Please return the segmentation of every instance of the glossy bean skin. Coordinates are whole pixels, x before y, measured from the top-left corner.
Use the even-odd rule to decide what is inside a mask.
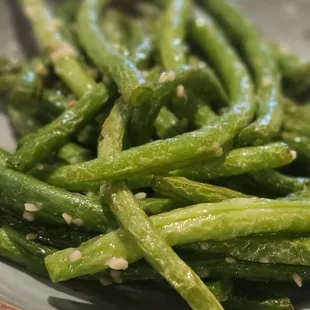
[[[51,123],[41,128],[33,134],[31,135],[31,139],[27,139],[13,156],[9,159],[8,164],[15,169],[26,172],[35,166],[39,162],[46,158],[53,151],[58,149],[70,139],[74,133],[83,128],[100,110],[105,103],[107,98],[107,91],[99,85],[95,89],[87,92],[84,95],[72,109],[67,110]]]
[[[186,204],[192,204],[208,202],[217,202],[233,198],[250,198],[250,196],[222,187],[208,184],[191,181],[187,179],[182,177],[160,176],[156,176],[153,178],[152,187],[153,189],[163,195],[173,198],[182,202]]]
[[[40,210],[35,215],[38,219],[48,223],[62,224],[66,224],[62,216],[65,212],[74,219],[81,219],[84,223],[80,228],[90,231],[96,231],[103,232],[109,227],[108,223],[111,218],[111,225],[115,228],[115,221],[113,225],[113,218],[109,212],[105,213],[101,206],[98,202],[80,194],[72,193],[66,191],[46,184],[32,177],[1,166],[0,170],[1,186],[0,194],[2,203],[1,208],[6,212],[14,214],[21,217],[25,210],[24,203],[31,203],[39,206]],[[72,223],[73,227],[79,227]]]
[[[110,43],[109,43],[101,30],[99,25],[100,21],[100,13],[106,4],[104,0],[99,1],[94,0],[83,2],[79,10],[78,19],[78,33],[81,41],[89,56],[103,73],[108,73],[114,79],[126,101],[130,98],[132,91],[145,83],[143,76],[131,61],[112,47]]]
[[[278,71],[276,59],[271,48],[259,34],[256,28],[247,17],[243,14],[234,6],[225,0],[213,0],[209,1],[202,1],[206,8],[224,28],[225,32],[231,37],[232,42],[237,48],[241,49],[241,53],[248,63],[253,71],[258,101],[257,119],[247,127],[242,130],[238,138],[239,144],[244,145],[250,144],[261,145],[270,142],[278,133],[282,124],[283,114],[280,96],[280,75]]]
[[[199,253],[223,255],[237,259],[242,260],[256,262],[275,264],[301,265],[310,266],[310,242],[309,237],[277,235],[266,235],[264,236],[255,236],[251,237],[237,238],[221,242],[210,241],[208,242],[200,242],[182,246],[181,249],[188,251],[193,251]]]
[[[0,228],[0,255],[8,259],[21,265],[33,273],[38,275],[42,275],[46,276],[46,269],[44,264],[44,260],[45,256],[53,253],[57,250],[54,248],[42,245],[33,241],[27,240],[25,235],[7,226],[3,226],[5,227]]]
[[[297,160],[301,162],[308,163],[310,160],[310,137],[308,137],[297,134],[293,132],[282,132],[282,140],[290,146],[290,148],[297,152]]]
[[[260,199],[242,199],[238,198],[212,204],[202,204],[180,209],[157,215],[151,217],[153,224],[166,239],[171,246],[206,240],[225,240],[262,232],[278,232],[282,231],[293,232],[306,232],[309,228],[310,209],[308,201],[283,201]],[[107,261],[112,257],[123,257],[129,262],[133,262],[140,258],[142,254],[135,244],[126,239],[124,232],[120,229],[104,236],[91,240],[77,248],[82,254],[82,258],[77,262],[71,263],[68,256],[76,249],[71,248],[56,253],[46,258],[46,264],[52,281],[60,281],[86,274],[100,272],[106,268],[103,263]],[[238,218],[238,221],[232,221],[232,218]],[[242,270],[246,273],[247,269]]]
[[[215,178],[243,174],[249,172],[259,171],[268,168],[273,168],[285,165],[291,163],[294,159],[294,155],[285,143],[273,143],[263,146],[240,148],[233,150],[211,162],[208,162],[173,171],[169,174],[176,176],[183,176],[189,179],[200,181],[206,181]]]

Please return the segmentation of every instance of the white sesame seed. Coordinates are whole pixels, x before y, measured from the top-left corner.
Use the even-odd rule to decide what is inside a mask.
[[[258,260],[260,261],[258,262],[266,264],[270,263],[269,259],[265,257],[266,258],[262,258]]]
[[[76,105],[77,101],[78,100],[71,100],[68,104],[68,108],[71,108]]]
[[[297,152],[293,150],[290,151],[290,152],[292,156],[292,158],[294,161],[297,157]]]
[[[23,217],[24,219],[30,222],[31,222],[35,220],[35,214],[31,212],[25,211],[24,210]]]
[[[302,287],[303,283],[303,281],[301,277],[296,273],[294,273],[293,272],[292,277],[294,281],[297,285],[298,287]]]
[[[181,84],[177,86],[177,97],[180,98],[186,97],[185,96],[185,89],[183,85]]]
[[[71,262],[75,262],[79,260],[82,256],[82,254],[79,250],[75,250],[70,254],[69,258]]]
[[[59,61],[59,60],[68,56],[75,57],[77,54],[73,47],[72,47],[68,44],[64,44],[55,51],[51,54],[51,59],[55,62]]]
[[[235,263],[236,263],[236,260],[235,259],[230,257],[226,257],[225,260],[226,262],[230,264]]]
[[[128,268],[128,261],[125,259],[121,257],[112,257],[108,262],[107,260],[107,264],[111,269],[118,270],[124,270]]]
[[[62,216],[65,221],[68,225],[70,225],[72,221],[72,217],[68,214],[67,213],[63,213]]]
[[[26,211],[31,212],[38,212],[40,210],[41,206],[40,204],[26,203],[24,205]]]
[[[112,279],[114,283],[121,284],[122,284],[123,281],[122,280],[120,272],[116,270],[111,270],[110,273]]]
[[[36,167],[36,169],[41,170],[42,170],[46,167],[42,164],[37,164]]]
[[[271,86],[273,82],[271,78],[267,78],[267,77],[263,79],[262,84],[262,85],[266,87]]]
[[[27,241],[28,240],[32,240],[31,241],[36,239],[36,234],[32,233],[28,233],[26,236]]]
[[[170,71],[169,73],[168,71],[168,80],[170,81],[174,81],[176,77],[176,73],[174,71]]]
[[[104,196],[104,195],[106,191],[106,184],[105,183],[101,185],[99,189],[99,194],[100,196]]]
[[[99,279],[100,283],[104,286],[107,286],[112,284],[112,281],[108,279],[102,278]]]
[[[54,22],[55,29],[58,30],[63,27],[64,24],[62,20],[58,18],[55,18],[53,24]]]
[[[168,73],[166,72],[162,72],[159,78],[158,82],[161,83],[167,82],[169,80],[168,75]]]
[[[215,157],[216,156],[218,157],[221,156],[224,152],[222,147],[218,147],[216,151]]]
[[[138,192],[140,193],[136,193],[135,196],[136,199],[141,200],[145,199],[147,196],[148,195],[144,192]]]
[[[48,71],[46,67],[42,64],[38,64],[35,69],[35,70],[38,74],[42,76],[46,76],[48,75]]]
[[[78,218],[75,219],[74,220],[73,218],[72,223],[80,227],[84,225],[84,223],[82,219]]]

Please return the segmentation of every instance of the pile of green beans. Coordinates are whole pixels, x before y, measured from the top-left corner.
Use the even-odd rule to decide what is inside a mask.
[[[310,280],[310,169],[310,105],[306,100],[310,75],[309,64],[264,39],[250,20],[227,0],[159,0],[134,2],[129,10],[125,3],[115,4],[105,0],[64,1],[53,14],[43,0],[19,0],[38,40],[42,52],[36,58],[21,62],[0,56],[0,91],[8,94],[7,111],[18,139],[17,150],[12,154],[0,149],[0,257],[14,262],[36,275],[47,276],[55,283],[76,278],[100,281],[104,285],[135,281],[157,281],[163,279],[184,298],[191,308],[199,310],[242,309],[294,309],[290,296],[280,297],[270,292],[247,294],[249,286],[254,288],[261,282],[295,282],[299,287]]]

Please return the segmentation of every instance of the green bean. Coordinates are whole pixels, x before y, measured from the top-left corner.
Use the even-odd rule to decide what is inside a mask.
[[[54,253],[56,251],[54,248],[45,246],[35,242],[26,239],[26,236],[18,232],[7,226],[3,227],[5,228],[0,228],[0,255],[5,257],[17,263],[22,265],[32,272],[36,274],[42,275],[46,275],[46,269],[44,265],[44,259],[46,255]]]
[[[17,78],[17,74],[13,73],[11,74],[7,73],[9,74],[0,74],[0,93],[4,92],[5,93],[6,93],[10,91],[14,88],[14,86],[16,83]]]
[[[129,32],[126,28],[126,23],[125,21],[128,17],[123,13],[115,9],[109,9],[104,12],[101,23],[101,27],[105,35],[110,42],[117,51],[126,56],[130,55],[129,54],[129,50],[126,46],[128,42],[128,36]]]
[[[168,0],[161,20],[159,47],[161,56],[161,60],[166,71],[180,69],[181,67],[186,65],[186,58],[185,53],[186,49],[183,42],[186,34],[186,28],[191,12],[191,1],[185,0]]]
[[[238,139],[239,143],[244,145],[249,144],[260,145],[268,142],[277,135],[280,130],[282,123],[283,116],[282,107],[280,100],[280,78],[275,57],[271,48],[260,36],[255,26],[240,12],[226,0],[212,0],[208,1],[202,1],[207,10],[213,14],[219,23],[224,27],[226,32],[231,36],[232,40],[236,47],[240,48],[243,55],[249,63],[254,75],[258,100],[257,119],[247,127],[242,130]]]
[[[159,230],[171,246],[179,245],[194,242],[212,240],[225,240],[257,233],[267,232],[271,233],[283,231],[299,233],[308,231],[310,226],[310,214],[309,201],[284,201],[260,199],[244,199],[236,198],[213,204],[202,204],[175,210],[150,217],[155,228]],[[108,234],[93,240],[90,240],[76,249],[72,248],[60,251],[46,258],[45,262],[52,281],[60,281],[86,274],[91,274],[103,271],[108,267],[104,264],[112,257],[124,257],[130,264],[143,256],[137,246],[125,237],[125,233],[121,228]],[[71,262],[69,256],[74,250],[80,250],[82,259],[76,262]]]
[[[74,164],[84,162],[89,160],[92,158],[91,153],[89,150],[77,144],[70,142],[69,142],[60,149],[58,153],[58,157],[63,160],[70,164]]]
[[[153,20],[154,19],[145,18],[133,18],[129,23],[131,37],[130,44],[130,57],[137,67],[143,69],[148,67],[150,63],[150,59],[155,48],[155,40],[156,42],[155,29],[156,31],[158,26],[157,23],[157,17],[154,22]]]
[[[50,186],[32,177],[1,166],[0,171],[0,184],[1,208],[6,212],[12,212],[21,218],[25,211],[25,204],[35,205],[38,210],[33,216],[47,223],[64,224],[72,222],[73,227],[80,227],[86,230],[104,232],[109,228],[109,223],[114,227],[113,220],[109,212],[105,212],[99,203],[85,196],[79,194],[71,193],[61,189]],[[67,223],[65,220],[67,217]],[[65,214],[69,216],[68,218]]]
[[[1,55],[0,58],[0,75],[5,74],[18,73],[21,69],[22,65],[21,61],[14,58],[9,58],[6,56]]]
[[[0,149],[0,167],[2,167],[6,165],[6,162],[9,157],[11,154],[8,152],[2,149]]]
[[[290,151],[290,149],[283,143],[272,143],[264,146],[262,146],[241,148],[233,150],[225,155],[209,162],[177,170],[170,173],[171,175],[178,176],[183,176],[189,179],[200,181],[204,181],[219,177],[230,176],[242,174],[249,172],[259,171],[268,168],[274,168],[291,163],[295,158],[295,153]]]
[[[228,262],[224,259],[220,257],[215,257],[203,255],[199,255],[197,254],[183,255],[182,257],[202,279],[215,278],[234,278],[255,281],[260,281],[267,282],[271,281],[292,282],[294,274],[299,275],[303,280],[308,282],[310,279],[310,268],[307,266],[300,266],[280,264],[264,264],[237,260],[234,262]],[[158,273],[142,260],[133,264],[126,270],[115,272],[113,270],[113,275],[119,282],[134,281],[153,279],[158,279],[159,277]],[[106,272],[100,275],[104,280]]]
[[[173,177],[169,176],[167,177],[155,176],[153,179],[152,186],[155,191],[165,196],[171,197],[184,203],[191,204],[207,202],[217,202],[233,198],[250,198],[250,196],[222,187],[191,181],[185,178],[181,177]]]
[[[250,178],[259,186],[259,190],[269,197],[276,197],[288,195],[288,194],[302,190],[309,184],[309,180],[305,178],[293,177],[282,174],[274,170],[270,169],[265,169],[267,170],[258,171],[249,175]]]
[[[234,298],[224,303],[224,305],[225,309],[246,310],[250,309],[253,310],[293,310],[295,309],[291,302],[289,298],[272,299],[264,300],[266,301],[249,300],[245,298]]]
[[[164,239],[156,231],[145,212],[141,208],[127,185],[124,181],[105,182],[101,187],[100,191],[103,196],[108,202],[111,209],[115,216],[122,226],[128,239],[140,249],[144,257],[180,294],[194,309],[204,309],[203,305],[207,305],[213,309],[221,309],[220,305],[215,301],[213,296],[196,274],[185,264],[169,246]],[[122,147],[122,142],[129,115],[128,110],[121,97],[120,101],[117,101],[110,114],[103,126],[99,140],[98,149],[98,157],[105,156],[121,151]]]
[[[283,88],[290,96],[295,97],[300,95],[304,93],[308,89],[309,85],[310,62],[304,60],[297,55],[289,52],[285,49],[280,47],[281,46],[274,45],[274,49],[277,57],[279,67],[283,76]]]
[[[44,70],[44,62],[40,59],[34,59],[27,65],[23,66],[23,68],[19,74],[10,96],[10,105],[19,111],[30,116],[36,115],[38,108],[38,100],[42,90],[43,84],[43,79],[42,81],[44,75],[40,74],[38,68]]]
[[[187,251],[200,253],[224,255],[229,258],[228,261],[233,261],[237,259],[255,262],[275,264],[278,263],[292,265],[301,265],[310,266],[310,241],[309,237],[303,237],[268,235],[263,236],[258,236],[238,238],[233,239],[220,242],[210,241],[195,243],[181,246],[180,248]]]
[[[164,107],[162,107],[155,121],[155,126],[157,134],[160,139],[164,139],[176,136],[176,135],[181,134],[185,132],[188,124],[187,123],[186,119],[178,119],[168,108]]]
[[[129,101],[132,91],[145,82],[143,77],[131,61],[115,50],[106,39],[99,26],[99,20],[101,11],[107,2],[104,0],[92,0],[83,2],[80,8],[78,16],[78,33],[81,41],[89,56],[103,73],[109,73],[119,87],[120,92],[124,97],[126,101]]]
[[[282,97],[282,103],[285,113],[290,116],[307,122],[310,120],[310,104],[308,103],[301,105],[296,104],[295,102],[289,99],[284,97],[283,99]]]
[[[99,85],[86,92],[78,103],[69,110],[66,111],[54,121],[40,129],[29,139],[25,141],[16,153],[9,159],[8,164],[12,167],[20,171],[28,171],[35,166],[35,164],[41,161],[50,155],[51,151],[57,150],[61,146],[67,142],[73,134],[87,124],[102,107],[106,103],[107,95],[106,89]]]
[[[60,33],[55,26],[55,23],[52,16],[40,0],[22,0],[22,3],[25,10],[26,14],[32,23],[39,40],[39,42],[44,50],[48,53],[53,63],[56,72],[70,89],[79,97],[83,95],[85,91],[89,90],[95,86],[95,82],[92,78],[84,69],[76,59],[77,53],[72,46],[62,39]]]
[[[282,132],[281,136],[283,141],[289,145],[291,149],[295,150],[297,153],[297,160],[306,163],[310,162],[310,137],[307,137],[296,134],[292,132]]]
[[[289,116],[285,116],[283,126],[284,130],[291,132],[293,132],[310,138],[310,130],[308,125],[308,121],[304,121],[299,119],[300,118],[296,118]]]
[[[139,200],[139,203],[144,211],[148,214],[151,215],[155,215],[161,213],[170,211],[184,206],[183,204],[175,200],[167,198],[146,198],[148,199]]]
[[[136,103],[135,103],[132,114],[130,128],[131,131],[136,140],[136,144],[141,144],[149,139],[153,124],[163,106],[167,104],[177,96],[178,87],[184,88],[184,99],[185,95],[189,98],[200,96],[209,98],[210,102],[217,102],[224,104],[227,100],[226,95],[218,80],[211,70],[205,69],[189,69],[175,72],[175,80],[162,83],[156,83],[151,90],[149,87],[141,87],[133,94],[132,99],[135,98]],[[188,98],[182,106],[183,111],[179,116],[189,115],[184,112],[185,107],[190,114],[193,114],[193,105],[186,106],[190,102]],[[176,109],[173,110],[177,113]]]
[[[42,113],[41,113],[43,117],[47,118],[47,120],[52,120],[56,117],[57,117],[67,109],[70,101],[58,90],[56,91],[52,89],[44,89],[42,93],[41,100],[41,105]]]
[[[202,101],[197,103],[197,107],[196,112],[194,116],[193,122],[196,127],[199,128],[200,128],[215,120],[217,116],[213,110],[207,105],[203,102]]]

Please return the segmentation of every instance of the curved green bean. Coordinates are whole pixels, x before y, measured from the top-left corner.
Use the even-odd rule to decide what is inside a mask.
[[[261,38],[255,26],[240,12],[231,4],[225,0],[209,0],[203,1],[204,7],[211,13],[224,28],[231,38],[236,47],[240,48],[243,55],[249,64],[253,72],[256,86],[256,90],[258,98],[258,102],[257,119],[247,127],[242,130],[238,138],[239,144],[250,144],[259,145],[264,144],[272,140],[278,133],[282,124],[283,116],[282,106],[280,100],[280,78],[275,57],[271,47]]]
[[[204,181],[220,177],[237,175],[249,172],[259,171],[268,168],[274,168],[289,164],[295,159],[295,153],[290,150],[286,144],[282,143],[272,143],[262,146],[240,148],[233,150],[221,157],[205,163],[187,167],[185,168],[170,172],[171,175],[177,176],[181,176],[198,181]]]
[[[161,56],[161,60],[166,71],[180,69],[181,67],[186,65],[186,48],[183,43],[186,33],[187,23],[189,19],[191,12],[191,0],[170,0],[166,2],[162,18],[161,19],[161,24],[159,37],[159,47]]]
[[[260,192],[264,193],[268,197],[276,197],[283,196],[305,189],[308,185],[310,180],[306,178],[288,176],[271,169],[266,169],[249,174],[250,179],[252,179],[258,186]]]
[[[76,132],[89,122],[90,122],[106,102],[107,96],[106,89],[99,85],[88,91],[87,90],[79,102],[69,110],[67,110],[51,123],[39,129],[38,131],[31,135],[31,139],[25,140],[22,145],[12,157],[8,160],[8,164],[15,169],[21,171],[28,171],[36,165],[39,162],[49,156],[51,152],[56,150],[66,143],[70,138]]]
[[[106,39],[99,25],[100,21],[100,13],[106,4],[106,0],[92,0],[88,1],[84,1],[79,9],[78,20],[78,33],[81,41],[89,56],[103,73],[108,73],[114,79],[126,101],[129,101],[132,91],[145,83],[143,76],[129,59],[125,57],[114,49]]]
[[[171,246],[206,240],[225,240],[257,233],[266,232],[270,233],[283,231],[292,232],[307,232],[310,227],[310,214],[309,201],[283,201],[260,199],[250,199],[236,198],[213,204],[203,204],[179,209],[157,215],[151,217],[153,224],[161,233]],[[62,281],[85,274],[91,274],[103,271],[108,267],[104,264],[112,257],[123,257],[130,263],[139,259],[142,255],[138,247],[127,239],[123,230],[119,229],[104,236],[91,240],[77,248],[70,248],[48,256],[45,260],[48,271],[52,281]],[[76,262],[70,262],[70,254],[76,250],[81,251],[81,259]],[[250,271],[245,269],[244,273]]]
[[[83,95],[85,91],[89,90],[95,86],[95,82],[79,62],[77,59],[77,52],[70,44],[63,40],[60,33],[55,26],[55,22],[53,17],[44,5],[42,1],[38,0],[22,0],[21,2],[27,16],[30,20],[38,37],[40,45],[48,54],[55,68],[55,71],[70,89],[79,97]]]
[[[296,134],[292,132],[282,132],[281,136],[283,141],[288,144],[291,148],[297,152],[297,160],[306,163],[310,162],[310,137],[307,137]]]
[[[310,266],[310,241],[309,237],[298,237],[270,235],[264,236],[237,238],[221,242],[209,241],[190,244],[179,247],[183,250],[200,253],[211,254],[224,255],[234,259],[227,261],[232,261],[236,259],[264,263],[276,264],[276,263],[292,265],[301,265]]]
[[[1,208],[6,212],[12,212],[21,218],[25,211],[25,204],[35,205],[38,210],[33,216],[47,223],[64,224],[71,224],[75,227],[79,227],[74,220],[78,219],[78,224],[81,223],[80,228],[90,231],[106,232],[109,226],[116,227],[115,223],[111,217],[110,212],[105,212],[98,202],[80,194],[72,193],[66,191],[46,184],[32,177],[1,166],[0,171],[0,186]]]
[[[160,176],[154,176],[152,184],[152,188],[157,192],[161,194],[175,199],[187,204],[192,204],[208,202],[217,202],[233,198],[250,198],[250,196],[222,187],[207,184],[203,183],[194,182],[182,177]]]

